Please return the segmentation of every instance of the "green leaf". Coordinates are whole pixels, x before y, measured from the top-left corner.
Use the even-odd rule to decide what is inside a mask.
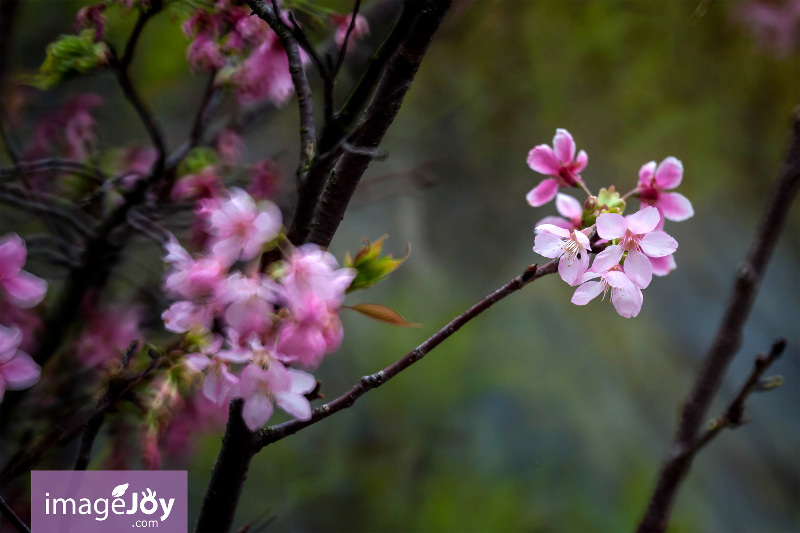
[[[39,74],[23,80],[27,83],[41,89],[48,89],[69,78],[106,66],[110,57],[110,50],[104,42],[94,42],[94,30],[88,29],[83,31],[78,35],[63,35],[56,41],[48,45],[45,59],[39,70]]]
[[[582,227],[590,227],[595,223],[598,215],[602,213],[613,213],[622,214],[627,206],[625,201],[612,185],[607,189],[604,188],[600,190],[597,196],[590,196],[584,204],[582,219]]]
[[[366,241],[353,258],[346,254],[344,265],[357,271],[356,275],[347,291],[348,293],[358,290],[368,288],[387,277],[392,272],[398,268],[408,257],[410,253],[410,246],[407,247],[406,255],[396,260],[391,254],[381,255],[383,243],[388,236],[385,235],[373,243]]]
[[[196,147],[189,152],[179,167],[178,172],[179,176],[194,174],[199,172],[207,166],[218,164],[218,157],[216,153],[213,149],[206,147]]]
[[[418,327],[422,324],[410,323],[397,312],[390,308],[379,304],[364,303],[351,306],[343,306],[358,312],[374,320],[388,324],[403,327]]]

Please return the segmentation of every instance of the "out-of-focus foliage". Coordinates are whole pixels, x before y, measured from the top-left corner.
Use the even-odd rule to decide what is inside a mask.
[[[44,90],[49,89],[65,80],[91,71],[106,65],[109,59],[109,50],[105,42],[94,42],[94,30],[84,30],[78,35],[64,35],[47,47],[47,55],[39,70],[39,74],[29,78],[29,82],[36,87]]]
[[[366,236],[390,233],[394,242],[412,242],[415,254],[384,283],[347,297],[351,306],[368,296],[424,324],[419,330],[393,328],[352,316],[345,318],[345,345],[321,366],[322,393],[329,399],[408,352],[457,314],[540,258],[532,253],[534,223],[555,210],[527,206],[523,196],[538,180],[524,162],[532,146],[549,142],[556,127],[566,127],[590,156],[583,176],[591,190],[612,182],[622,194],[635,186],[637,169],[645,162],[674,155],[683,161],[686,174],[680,191],[692,200],[697,216],[667,229],[679,242],[676,272],[651,284],[641,316],[628,321],[597,301],[583,308],[569,304],[571,290],[555,278],[542,278],[465,327],[414,367],[344,412],[265,449],[254,461],[245,486],[237,523],[275,515],[275,531],[630,531],[640,516],[674,427],[677,407],[687,392],[727,301],[736,265],[747,250],[760,209],[785,155],[790,114],[800,98],[798,53],[777,59],[763,52],[731,15],[735,2],[714,2],[702,17],[693,17],[698,1],[494,1],[457,2],[435,40],[385,144],[390,158],[372,167],[332,246],[339,258]],[[800,319],[798,219],[796,206],[745,331],[745,342],[726,379],[713,415],[729,400],[751,366],[754,355],[780,334],[789,338],[789,349],[773,370],[785,376],[785,386],[747,401],[752,423],[722,435],[699,456],[677,502],[671,531],[797,531],[800,512],[800,363]],[[159,16],[145,30],[130,74],[164,125],[172,147],[185,136],[206,80],[191,75],[185,59],[186,40],[169,16]],[[103,141],[110,145],[147,139],[111,79],[97,76],[62,84],[61,93],[31,96],[25,112],[34,117],[47,112],[67,93],[94,90],[108,99],[98,118]],[[15,37],[14,68],[33,72],[44,56],[44,46],[69,29],[79,3],[39,0],[23,10]],[[297,143],[297,111],[293,102],[246,134],[248,160],[277,155],[286,180],[280,194],[290,195]],[[161,273],[154,245],[143,242],[128,251],[124,277],[110,288],[121,294]],[[191,463],[164,464],[164,468],[189,468],[191,512],[196,515],[220,441],[218,436],[207,438]],[[131,29],[132,16],[109,18],[107,37],[118,46]],[[436,188],[417,191],[413,174],[435,175]],[[346,65],[337,89],[345,91],[354,80]],[[367,46],[375,46],[387,28],[374,26]],[[0,213],[3,224],[20,223],[14,214]],[[376,190],[405,192],[382,197]]]

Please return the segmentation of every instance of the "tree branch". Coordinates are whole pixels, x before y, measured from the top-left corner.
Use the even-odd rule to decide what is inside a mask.
[[[735,428],[745,424],[749,421],[743,417],[746,400],[752,392],[772,389],[774,385],[767,380],[767,388],[761,388],[765,385],[760,378],[770,366],[778,359],[785,349],[786,345],[786,338],[779,338],[773,344],[768,354],[760,354],[756,357],[751,373],[725,411],[710,421],[706,430],[701,436],[697,438],[690,448],[685,451],[685,455],[693,456],[709,443],[725,428]]]
[[[408,37],[390,61],[383,77],[367,109],[362,124],[349,140],[349,144],[364,149],[376,150],[399,110],[436,31],[452,2],[444,0],[427,3],[415,21]],[[325,186],[315,212],[310,233],[306,240],[324,247],[329,245],[343,217],[353,193],[373,157],[350,150],[341,156]]]
[[[0,495],[0,511],[9,521],[19,533],[31,533],[31,530],[27,526],[14,512]]]
[[[391,59],[403,43],[407,41],[413,29],[413,24],[425,5],[421,2],[405,2],[396,22],[376,52],[370,59],[364,71],[338,114],[324,122],[320,133],[317,150],[317,154],[299,191],[297,203],[288,235],[293,244],[301,244],[307,239],[315,212],[326,182],[343,151],[341,145],[346,139],[349,132],[366,107]]]
[[[539,278],[557,271],[558,262],[554,260],[547,263],[540,268],[536,265],[529,266],[526,270],[455,318],[415,349],[382,370],[371,375],[362,377],[348,392],[314,410],[311,419],[306,421],[294,420],[275,426],[263,429],[258,432],[258,445],[260,449],[321,421],[338,412],[350,407],[367,392],[381,386],[420,360],[432,350],[470,321],[501,300]]]
[[[269,5],[262,0],[246,0],[253,12],[268,23],[278,36],[285,49],[289,64],[289,70],[298,100],[298,104],[300,112],[300,133],[301,139],[300,160],[297,171],[298,179],[302,180],[315,153],[316,133],[314,119],[313,98],[300,55],[297,42],[290,29],[281,18],[276,4]]]
[[[733,292],[726,311],[701,370],[683,407],[680,421],[676,434],[662,466],[657,483],[644,516],[638,528],[639,533],[665,531],[678,488],[691,466],[692,456],[686,453],[693,445],[707,413],[711,402],[719,387],[728,366],[741,344],[742,332],[756,296],[760,283],[800,185],[800,111],[794,116],[793,135],[788,156],[779,177],[772,190],[753,242],[747,256],[739,266]]]

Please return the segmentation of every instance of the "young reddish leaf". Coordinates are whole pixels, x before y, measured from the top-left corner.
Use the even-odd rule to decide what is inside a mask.
[[[390,308],[379,304],[364,303],[351,306],[343,306],[360,313],[374,320],[388,324],[403,327],[420,327],[421,324],[414,323],[410,323],[397,312]]]

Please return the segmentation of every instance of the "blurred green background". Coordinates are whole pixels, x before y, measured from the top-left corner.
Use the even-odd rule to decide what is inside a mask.
[[[557,127],[567,128],[590,157],[583,177],[591,190],[614,183],[623,192],[633,187],[641,164],[673,155],[684,161],[685,175],[680,191],[693,201],[696,217],[664,228],[679,241],[676,271],[647,288],[642,313],[635,319],[620,318],[606,301],[578,308],[568,302],[573,291],[554,276],[541,279],[472,322],[411,369],[340,414],[265,449],[252,463],[236,524],[274,516],[269,531],[624,531],[633,529],[644,508],[675,425],[678,406],[688,390],[726,304],[737,264],[748,248],[757,217],[787,150],[791,112],[800,100],[800,56],[776,57],[758,47],[749,31],[731,17],[739,2],[714,2],[703,17],[693,17],[698,1],[493,1],[457,2],[443,25],[384,144],[391,156],[371,167],[331,247],[339,259],[366,239],[389,233],[386,249],[400,256],[411,242],[411,258],[386,283],[347,302],[384,302],[423,327],[401,330],[346,314],[344,346],[318,369],[328,399],[407,353],[452,318],[540,258],[532,252],[534,223],[555,212],[554,205],[529,208],[523,195],[541,179],[524,164],[529,148],[550,141]],[[721,410],[747,375],[755,355],[780,334],[789,338],[789,349],[772,370],[786,377],[783,388],[749,399],[750,425],[722,434],[698,458],[677,500],[671,531],[777,532],[800,531],[800,274],[800,220],[795,206],[745,331],[744,344],[727,377],[714,411]],[[173,148],[185,137],[205,81],[191,75],[184,57],[186,42],[175,20],[162,14],[145,30],[132,77],[164,124]],[[13,72],[31,71],[42,61],[45,44],[70,29],[80,2],[23,1],[11,56]],[[69,82],[54,92],[35,96],[28,111],[31,119],[58,105],[67,95],[92,90],[107,97],[97,116],[104,144],[147,138],[109,75],[97,75]],[[279,154],[284,193],[291,191],[297,141],[297,111],[292,102],[246,133],[248,160]],[[195,517],[221,440],[217,435],[205,437],[191,463],[170,462],[163,468],[190,469],[190,513]],[[151,260],[153,276],[161,272],[154,245],[143,241],[127,252]],[[134,18],[112,17],[109,35],[121,42]],[[351,69],[343,73],[339,89],[346,90],[365,51],[354,53]],[[377,46],[387,26],[377,21],[365,48]],[[349,3],[331,3],[347,12]]]

